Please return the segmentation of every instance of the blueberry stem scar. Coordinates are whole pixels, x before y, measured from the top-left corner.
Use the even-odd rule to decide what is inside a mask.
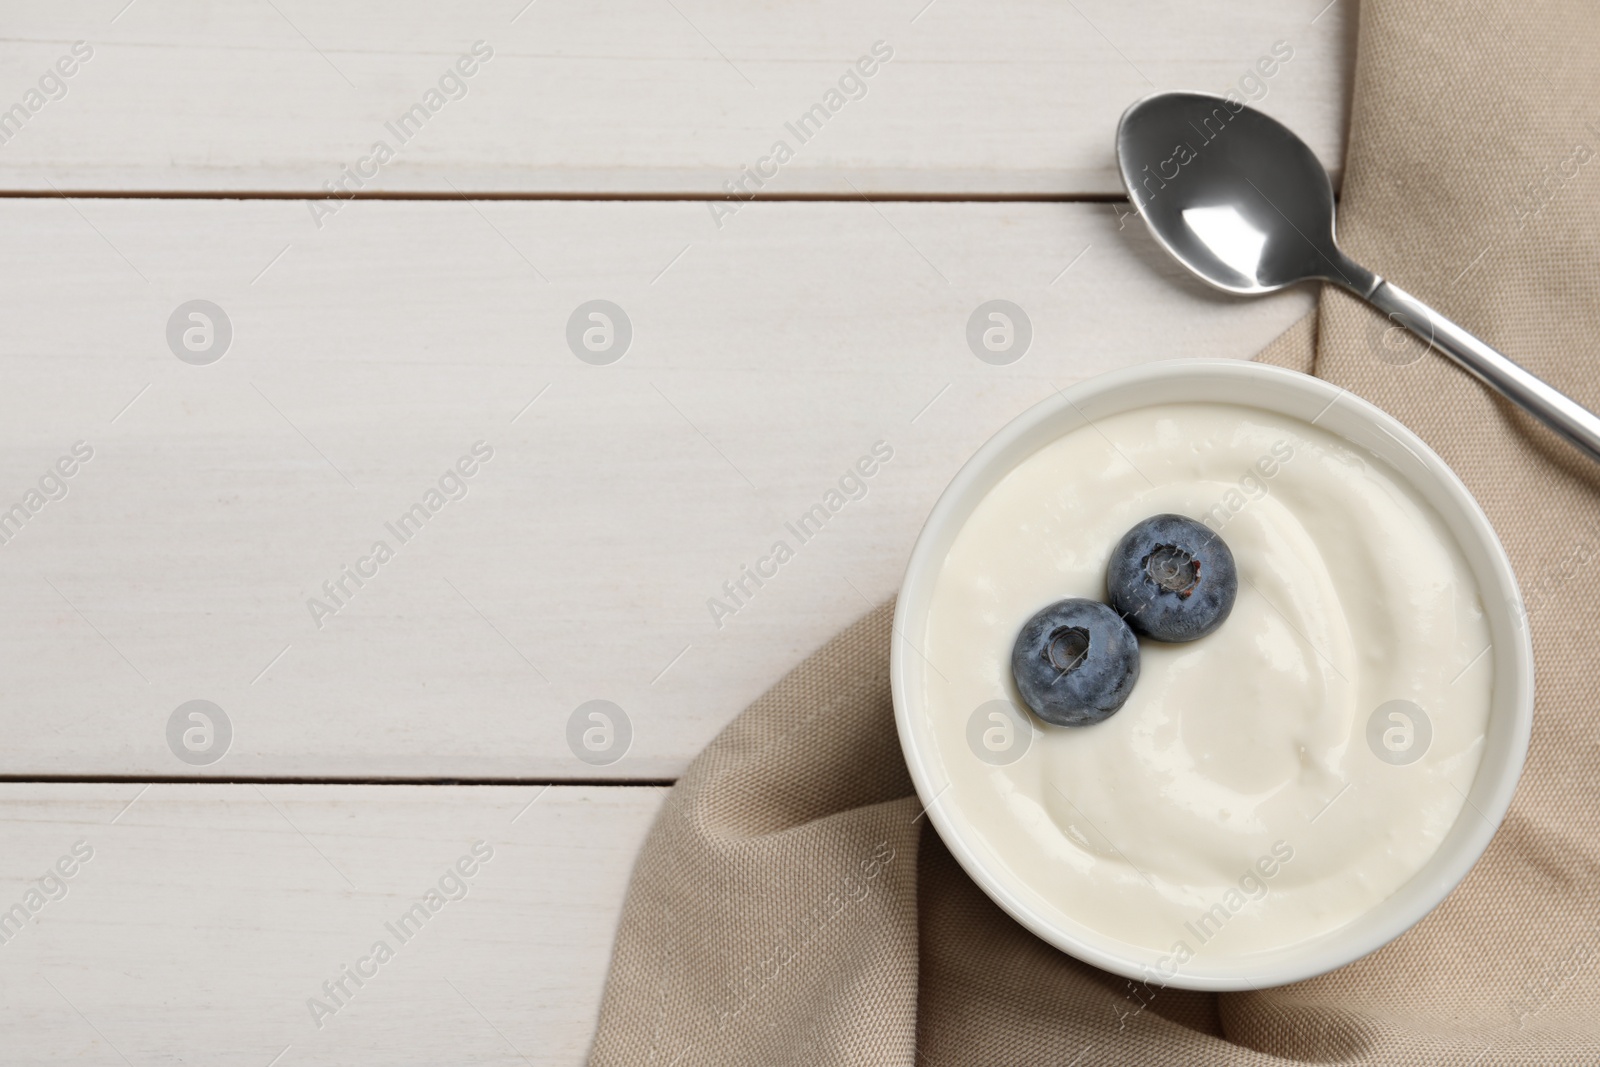
[[[1187,598],[1199,583],[1200,561],[1184,549],[1176,545],[1158,544],[1141,562],[1142,567],[1153,582],[1162,590],[1178,594],[1181,598]]]
[[[1078,668],[1084,660],[1090,648],[1090,638],[1087,630],[1082,627],[1063,627],[1052,632],[1047,649],[1047,654],[1051,664],[1060,672],[1058,679]]]

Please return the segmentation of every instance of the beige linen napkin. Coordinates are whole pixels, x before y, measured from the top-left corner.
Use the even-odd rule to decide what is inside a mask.
[[[1402,1063],[1406,1064],[1600,1064],[1600,581],[1600,480],[1596,467],[1436,355],[1408,345],[1380,316],[1338,292],[1324,292],[1319,312],[1274,344],[1261,358],[1311,371],[1379,404],[1421,434],[1470,485],[1506,545],[1528,601],[1538,670],[1537,717],[1527,767],[1511,810],[1484,858],[1435,913],[1386,948],[1335,973],[1285,988],[1220,996],[1140,987],[1052,950],[1006,917],[964,876],[920,814],[895,736],[888,682],[888,605],[852,626],[744,712],[694,763],[672,792],[640,856],[624,910],[591,1061],[598,1065],[872,1065]],[[1600,7],[1581,2],[1370,0],[1363,4],[1340,238],[1352,255],[1431,303],[1584,403],[1600,408]]]

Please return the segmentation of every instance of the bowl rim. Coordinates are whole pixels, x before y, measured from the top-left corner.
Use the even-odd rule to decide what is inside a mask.
[[[964,870],[1003,910],[1041,939],[1078,959],[1124,977],[1166,987],[1219,991],[1266,988],[1310,978],[1357,960],[1398,937],[1445,899],[1487,849],[1511,802],[1526,758],[1533,716],[1534,664],[1525,606],[1507,554],[1479,504],[1455,472],[1414,433],[1378,407],[1335,384],[1289,369],[1243,359],[1178,359],[1144,363],[1087,378],[1033,405],[1004,425],[966,461],[932,507],[912,549],[896,603],[891,640],[891,685],[898,737],[923,811]],[[921,622],[913,617],[935,582],[951,542],[977,503],[1021,460],[1070,430],[1057,430],[1028,448],[1028,440],[1071,414],[1090,425],[1082,407],[1128,390],[1188,379],[1239,386],[1242,399],[1222,401],[1305,421],[1318,422],[1262,402],[1245,390],[1299,392],[1324,402],[1323,414],[1339,405],[1338,421],[1362,428],[1387,447],[1383,450],[1331,427],[1323,427],[1388,464],[1432,505],[1460,545],[1477,580],[1491,636],[1494,676],[1489,725],[1481,761],[1463,809],[1433,856],[1389,897],[1340,927],[1275,950],[1165,973],[1150,966],[1153,952],[1104,937],[1098,943],[1050,920],[989,867],[980,853],[980,834],[966,832],[933,773],[939,753],[913,720],[911,676],[921,656],[904,635]],[[1167,402],[1158,400],[1124,405],[1116,413]],[[1425,483],[1404,470],[1408,465],[1427,474]]]

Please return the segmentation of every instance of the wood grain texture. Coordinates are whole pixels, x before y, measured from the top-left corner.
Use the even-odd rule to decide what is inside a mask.
[[[201,1063],[250,1067],[332,1064],[579,1064],[586,1054],[629,869],[663,793],[647,787],[386,787],[6,784],[0,795],[0,995],[5,1063]],[[368,974],[360,985],[345,976],[346,966]],[[379,941],[390,949],[382,963],[373,953]]]
[[[630,867],[664,793],[632,781],[675,776],[730,718],[812,649],[894,590],[924,514],[972,449],[1026,406],[1096,372],[1176,356],[1248,356],[1310,308],[1309,293],[1236,303],[1188,281],[1115,204],[813,203],[386,201],[299,200],[322,196],[717,197],[783,140],[793,151],[761,196],[1044,198],[1119,195],[1110,134],[1127,103],[1157,88],[1237,89],[1297,128],[1337,173],[1355,21],[1354,0],[1175,4],[838,0],[779,6],[699,0],[392,2],[69,0],[48,5],[0,4],[0,193],[6,326],[0,337],[0,776],[611,779],[609,786],[0,783],[0,1058],[8,1063],[577,1064],[584,1059]],[[966,337],[975,308],[997,298],[1020,305],[1033,335],[1025,356],[1001,366],[979,360]],[[586,364],[567,340],[576,308],[600,298],[622,307],[633,335],[619,362]],[[894,51],[814,135],[789,130],[879,41]],[[191,301],[218,304],[232,335],[215,363],[181,345]],[[180,708],[211,701],[231,734],[196,756],[205,731]],[[92,194],[269,195],[269,200],[83,198]],[[1279,40],[1295,54],[1269,77],[1245,80]],[[477,40],[493,50],[458,81],[440,82]],[[792,553],[757,587],[749,576],[782,541]],[[391,551],[359,585],[348,576],[382,540]],[[790,528],[820,505],[828,520],[810,537]],[[578,754],[608,727],[611,752]],[[390,531],[420,504],[420,531]]]
[[[13,540],[0,579],[21,593],[0,668],[17,685],[2,714],[41,722],[2,758],[5,774],[183,772],[158,743],[171,707],[206,693],[239,721],[226,773],[570,775],[562,718],[580,702],[603,694],[642,714],[627,774],[670,775],[737,707],[867,602],[887,594],[918,518],[962,454],[1021,405],[1082,374],[1167,353],[1245,354],[1299,309],[1292,299],[1235,312],[1172,282],[1176,276],[1107,210],[755,206],[625,205],[119,204],[74,200],[8,205],[20,242],[8,272],[19,331],[8,344],[7,503],[40,511]],[[1107,6],[909,9],[836,5],[776,12],[710,5],[384,8],[278,5],[65,5],[17,12],[0,50],[38,78],[0,153],[0,179],[16,190],[268,190],[310,193],[351,162],[475,39],[502,43],[365,191],[712,192],[834,81],[833,69],[886,26],[905,29],[894,56],[797,156],[768,191],[977,193],[1113,191],[1104,134],[1129,96],[1156,84],[1247,85],[1252,34],[1290,41],[1296,58],[1258,84],[1336,160],[1347,21],[1343,5],[1185,9],[1149,19]],[[292,616],[362,555],[499,416],[485,406],[541,402],[500,432],[511,476],[485,481],[429,530],[462,539],[430,556],[410,544],[332,620]],[[905,442],[891,474],[748,606],[723,593],[891,427]],[[569,360],[559,341],[569,309],[598,292],[626,294],[640,333],[625,363],[601,370]],[[1004,292],[1034,308],[1040,347],[1014,368],[984,368],[962,350],[963,318],[980,299]],[[223,292],[239,331],[225,362],[202,370],[168,359],[160,328],[178,302]],[[65,484],[47,472],[93,440],[110,443]],[[712,596],[740,607],[737,620],[709,618]],[[759,636],[729,640],[735,622]]]
[[[1053,196],[1121,193],[1110,150],[1117,117],[1132,100],[1160,88],[1239,89],[1297,129],[1331,167],[1342,159],[1346,75],[1353,49],[1354,0],[1118,4],[1105,0],[1018,0],[1000,5],[958,0],[829,0],[783,5],[706,0],[363,2],[72,0],[46,5],[6,4],[0,105],[39,103],[0,131],[0,191],[220,191],[320,195],[328,182],[366,193],[717,194],[784,139],[795,155],[763,189],[767,194]],[[827,94],[879,40],[893,58],[831,102]],[[494,54],[435,100],[423,99],[478,40]],[[817,104],[836,105],[821,132],[803,142],[785,127]],[[38,86],[78,39],[93,52],[70,78]],[[1245,80],[1278,40],[1293,48],[1293,59],[1257,84]],[[397,154],[358,182],[343,178],[380,140]],[[399,135],[389,127],[417,103],[439,106]]]
[[[754,203],[718,230],[702,202],[355,202],[317,231],[298,202],[17,200],[0,203],[8,245],[8,325],[0,339],[0,512],[20,503],[26,517],[0,547],[0,715],[6,734],[0,774],[220,775],[233,777],[672,778],[737,711],[848,622],[893,593],[924,515],[960,464],[1005,421],[1067,383],[1104,370],[1178,356],[1248,357],[1311,306],[1308,292],[1240,302],[1187,281],[1115,205]],[[580,362],[565,339],[569,316],[595,297],[618,303],[632,323],[631,347],[609,367]],[[1009,366],[983,363],[968,346],[967,324],[980,302],[1013,300],[1032,324],[1031,348]],[[216,302],[233,326],[227,354],[206,367],[178,360],[165,331],[176,308],[197,297]],[[607,767],[580,762],[568,744],[568,718],[596,698],[616,702],[632,722],[631,748]],[[168,724],[178,706],[199,698],[223,708],[234,733],[221,762],[191,767],[169,748]],[[48,500],[53,466],[80,441],[94,452]],[[759,588],[742,576],[783,541],[792,553]],[[481,441],[494,454],[459,485],[441,479]],[[837,503],[821,532],[801,541],[801,515]],[[894,455],[857,483],[846,478],[876,446]],[[419,504],[427,525],[402,540],[393,524]],[[343,568],[377,571],[357,588]],[[378,540],[393,558],[370,562]]]

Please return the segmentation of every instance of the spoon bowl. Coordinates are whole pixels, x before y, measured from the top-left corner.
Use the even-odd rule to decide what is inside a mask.
[[[1417,298],[1351,260],[1335,241],[1335,203],[1329,174],[1309,147],[1285,125],[1237,100],[1195,92],[1163,92],[1138,100],[1126,110],[1118,125],[1116,140],[1119,167],[1129,197],[1159,243],[1190,271],[1212,286],[1240,295],[1266,294],[1305,281],[1328,281],[1365,300],[1501,394],[1521,406],[1590,457],[1600,463],[1600,418]]]
[[[1164,93],[1137,102],[1124,113],[1117,132],[1118,154],[1124,185],[1158,241],[1200,278],[1217,287],[1243,296],[1271,292],[1306,280],[1325,279],[1346,285],[1360,269],[1347,262],[1334,241],[1334,192],[1326,171],[1309,147],[1287,127],[1261,112],[1223,98],[1195,93]]]

